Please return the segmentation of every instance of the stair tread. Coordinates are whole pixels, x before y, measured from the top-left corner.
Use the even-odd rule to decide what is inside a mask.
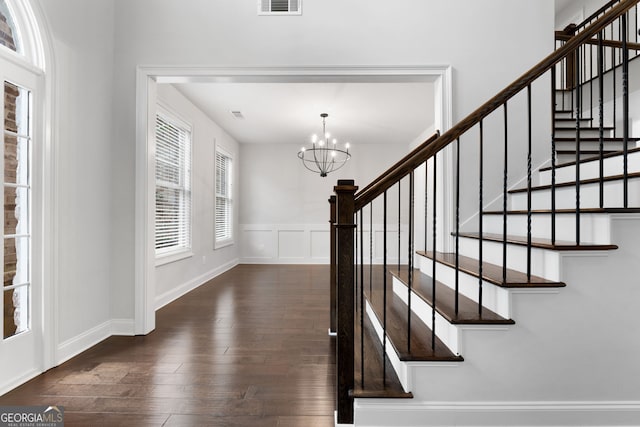
[[[603,181],[607,182],[619,180],[623,180],[624,176],[622,174],[618,175],[607,176],[603,177]],[[580,185],[599,183],[601,178],[588,178],[590,179],[580,180]],[[554,184],[556,188],[561,187],[568,187],[575,186],[575,181],[571,181],[567,182],[563,182]],[[551,188],[550,183],[545,185],[535,186],[530,187],[532,191],[546,190]],[[528,192],[526,186],[525,188],[513,189],[508,191],[509,194]],[[640,178],[640,172],[627,173],[628,179]]]
[[[602,244],[582,243],[577,245],[575,242],[563,241],[556,240],[553,244],[550,239],[532,238],[531,243],[532,247],[560,251],[601,250],[613,250],[618,248],[618,245],[608,244]],[[527,246],[527,238],[524,236],[507,235],[507,243]],[[503,242],[503,234],[483,233],[483,240],[498,242]],[[480,238],[479,233],[475,232],[461,232],[458,234],[462,237],[466,237],[476,239]]]
[[[458,296],[458,313],[455,312],[455,290],[436,280],[436,310],[448,321],[453,324],[514,324],[515,322],[510,319],[506,319],[485,307],[482,310],[482,314],[479,314],[479,304],[461,293]],[[431,277],[423,273],[418,269],[413,270],[412,290],[430,306],[433,307],[433,292],[432,285],[433,281]],[[408,287],[408,269],[401,269],[399,273],[396,269],[390,273],[398,278],[404,285]]]
[[[408,316],[408,306],[393,291],[391,276],[387,279],[387,298],[386,311],[388,344],[391,344],[402,361],[462,361],[463,357],[455,355],[436,335],[435,348],[432,348],[432,331],[415,313],[411,312],[410,324],[411,322],[410,348],[407,334]],[[383,324],[384,309],[383,272],[382,266],[376,266],[371,291],[367,285],[369,277],[365,277],[365,294],[379,322]]]
[[[603,158],[609,158],[623,155],[623,150],[618,150],[604,155],[603,154]],[[575,161],[567,162],[556,165],[556,169],[563,167],[575,166],[576,162]],[[590,162],[597,160],[600,157],[593,157],[595,158],[581,159],[579,164]],[[630,148],[626,151],[629,154],[640,151],[640,146],[635,148]],[[540,172],[548,171],[552,169],[551,166],[540,168]]]
[[[625,139],[622,137],[603,137],[603,142],[624,142]],[[555,137],[555,142],[575,142],[577,138],[573,137]],[[580,142],[600,142],[600,137],[580,137]],[[634,137],[628,137],[627,140],[633,142],[640,141],[640,138]]]
[[[580,149],[579,154],[584,155],[599,155],[601,151],[597,150],[581,150]],[[556,154],[561,155],[575,155],[576,151],[574,150],[556,150]],[[603,150],[603,155],[605,154],[609,154],[614,153],[617,151],[615,150]]]
[[[501,266],[483,261],[482,266],[482,276],[485,281],[489,282],[501,287],[510,288],[516,288],[565,287],[565,283],[546,279],[532,275],[528,281],[526,273],[511,269],[506,269],[506,284],[503,280],[503,270]],[[475,277],[479,277],[479,261],[474,258],[459,255],[458,260],[459,270]],[[437,261],[450,267],[455,268],[456,262],[455,257],[455,253],[447,253],[437,252]],[[428,258],[433,259],[433,251],[418,251],[418,254]]]
[[[579,212],[588,214],[595,213],[604,213],[608,214],[623,213],[640,213],[640,208],[582,208]],[[555,214],[571,214],[575,215],[575,209],[556,209]],[[532,208],[531,213],[534,214],[552,214],[552,209],[539,209],[533,210]],[[507,215],[518,215],[527,214],[528,210],[507,210]],[[482,215],[502,215],[504,211],[498,210],[491,211],[484,211]]]
[[[383,372],[383,359],[382,348],[380,344],[373,325],[367,316],[364,316],[363,321],[364,327],[362,335],[360,332],[360,322],[356,320],[355,331],[355,351],[354,370],[355,374],[354,397],[359,398],[412,398],[412,392],[405,392],[403,387],[390,361],[386,355],[384,357],[384,362],[387,366]],[[365,363],[364,382],[362,376],[362,371],[361,338],[363,343]]]
[[[583,131],[599,131],[600,129],[599,127],[589,126],[587,127],[581,127],[580,130]],[[554,127],[555,130],[565,131],[569,130],[571,131],[575,131],[575,127]],[[604,126],[603,129],[605,131],[611,131],[615,129],[614,127],[610,127]],[[574,122],[576,121],[572,119],[570,119]],[[558,120],[560,119],[556,119],[554,120]]]
[[[555,121],[568,122],[574,122],[577,120],[574,118],[554,118]],[[586,118],[584,117],[579,119],[581,121],[593,121],[593,118]],[[572,111],[568,110],[561,110],[563,111],[557,110],[556,113],[569,113]]]

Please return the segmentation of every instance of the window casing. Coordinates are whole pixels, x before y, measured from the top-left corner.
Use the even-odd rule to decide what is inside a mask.
[[[155,229],[155,250],[156,258],[166,258],[172,255],[191,252],[191,131],[189,126],[160,108],[156,118],[156,166],[155,170],[156,184]]]
[[[215,247],[218,248],[229,245],[233,243],[233,200],[232,196],[233,180],[233,160],[230,154],[216,147],[215,156],[215,222],[214,226],[215,230]]]
[[[302,0],[258,0],[258,15],[301,15],[301,4]]]

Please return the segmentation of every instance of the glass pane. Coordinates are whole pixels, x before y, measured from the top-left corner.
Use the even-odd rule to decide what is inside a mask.
[[[4,310],[4,326],[3,337],[7,338],[29,330],[29,286],[23,286],[15,289],[5,291],[3,300]]]
[[[9,183],[27,184],[29,177],[30,149],[29,151],[30,129],[30,114],[29,91],[5,81],[4,86],[5,95],[4,102],[5,131],[4,158],[4,182]]]
[[[20,237],[18,238],[6,238],[4,244],[4,286],[9,286],[22,284],[30,282],[29,267],[29,237]]]
[[[4,193],[4,235],[25,235],[30,233],[29,227],[30,223],[29,218],[29,190],[25,187],[13,187],[5,186]]]
[[[22,53],[22,45],[20,35],[5,1],[6,0],[0,0],[0,44],[10,49],[19,53]]]

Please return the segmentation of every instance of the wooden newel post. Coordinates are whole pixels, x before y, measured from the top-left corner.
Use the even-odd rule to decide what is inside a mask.
[[[337,222],[336,226],[337,242],[337,351],[336,359],[337,379],[337,418],[338,424],[353,424],[353,418],[354,360],[354,261],[354,233],[355,193],[358,188],[352,180],[339,180],[334,189],[337,196]]]
[[[332,195],[329,199],[330,207],[330,282],[330,321],[329,336],[336,336],[337,326],[336,328],[337,321],[336,317],[337,315],[336,311],[337,297],[337,275],[336,230],[336,196]]]

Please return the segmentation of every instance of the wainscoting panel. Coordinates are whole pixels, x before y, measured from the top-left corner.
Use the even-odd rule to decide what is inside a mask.
[[[270,227],[264,227],[248,226],[245,228],[241,226],[241,234],[240,238],[242,250],[242,259],[247,258],[260,262],[256,260],[265,260],[265,262],[273,258],[276,249],[274,236],[276,235],[275,230]]]
[[[282,261],[291,261],[295,262],[304,259],[306,256],[306,242],[308,238],[308,232],[303,229],[280,229],[277,231],[278,241],[278,258]]]
[[[329,261],[330,253],[330,231],[327,226],[327,230],[310,230],[310,252],[311,258],[318,261],[327,262]]]
[[[328,222],[321,224],[240,224],[241,258],[241,263],[249,263],[268,264],[272,263],[287,264],[325,264],[329,262],[330,250],[330,234]],[[382,224],[374,224],[372,232],[366,224],[363,233],[363,251],[365,262],[369,263],[371,243],[373,244],[373,262],[380,265],[383,261],[383,253],[384,233]],[[397,226],[387,228],[387,259],[389,263],[397,263],[398,257],[398,230]],[[400,229],[401,248],[407,248],[406,242],[408,227],[403,223]],[[401,263],[407,263],[408,253],[400,253]],[[358,233],[356,242],[358,255],[360,254],[360,233]]]

